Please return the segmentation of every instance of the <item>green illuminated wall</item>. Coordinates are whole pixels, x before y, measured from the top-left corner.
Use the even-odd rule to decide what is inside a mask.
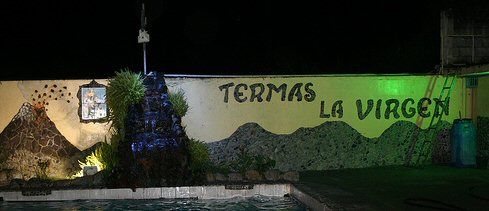
[[[216,163],[221,159],[230,159],[237,154],[233,150],[236,146],[247,145],[251,152],[268,154],[277,160],[277,166],[284,170],[289,169],[300,170],[315,169],[348,168],[402,164],[408,146],[415,130],[427,129],[431,117],[436,114],[442,115],[443,122],[438,127],[435,155],[437,162],[446,162],[448,136],[447,132],[451,122],[458,117],[459,111],[464,114],[467,106],[462,79],[456,78],[449,104],[437,104],[436,100],[443,86],[444,77],[440,76],[382,75],[358,75],[346,76],[322,75],[318,76],[201,77],[168,76],[166,79],[170,92],[180,89],[185,91],[190,109],[182,120],[188,136],[210,144]],[[73,98],[70,102],[51,100],[45,112],[61,134],[78,149],[83,150],[108,137],[108,123],[83,123],[79,120],[77,99]],[[45,84],[57,84],[75,94],[80,86],[92,80],[55,80],[53,81],[9,81],[0,83],[0,110],[0,128],[5,128],[17,113],[23,104],[31,101],[33,92],[44,88]],[[108,80],[101,79],[96,81],[104,85]],[[427,135],[420,135],[419,140],[427,140]],[[431,86],[435,87],[431,94],[426,90]],[[430,102],[425,109],[422,104]]]

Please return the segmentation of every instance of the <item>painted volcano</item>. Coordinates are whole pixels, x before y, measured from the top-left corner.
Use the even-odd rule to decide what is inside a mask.
[[[41,164],[47,165],[46,174],[51,177],[65,177],[70,175],[79,169],[76,154],[80,154],[80,151],[65,138],[58,130],[55,125],[48,117],[44,107],[36,107],[28,103],[24,103],[11,121],[0,134],[0,159],[2,168],[13,170],[13,174],[15,178],[29,179],[38,176]]]

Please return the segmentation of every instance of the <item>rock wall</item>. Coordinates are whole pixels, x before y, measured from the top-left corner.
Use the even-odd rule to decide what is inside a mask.
[[[326,122],[316,127],[308,128],[301,128],[291,134],[285,135],[280,135],[269,132],[256,123],[248,123],[241,126],[229,138],[208,144],[211,151],[212,160],[216,163],[223,163],[235,159],[242,149],[252,154],[269,156],[276,161],[276,168],[283,171],[290,170],[319,170],[349,168],[356,168],[391,165],[400,165],[404,163],[410,142],[415,132],[419,132],[415,153],[419,152],[420,144],[429,137],[428,130],[419,129],[415,124],[405,121],[398,121],[382,133],[381,137],[373,138],[367,138],[345,123],[340,121]],[[449,133],[450,123],[443,122],[437,126],[436,135],[436,140],[433,144],[433,162],[440,163],[446,163],[450,161]]]
[[[146,91],[142,102],[131,106],[129,109],[125,127],[126,132],[124,141],[119,144],[119,154],[123,155],[120,159],[120,170],[119,175],[123,175],[120,180],[116,182],[115,186],[132,187],[178,185],[187,185],[190,178],[190,173],[188,169],[188,139],[181,125],[181,118],[174,111],[173,106],[168,98],[167,88],[163,77],[152,73],[152,75],[148,75],[144,80]]]

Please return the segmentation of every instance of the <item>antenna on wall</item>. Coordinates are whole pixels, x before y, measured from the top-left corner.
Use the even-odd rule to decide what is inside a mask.
[[[147,18],[146,20],[145,11],[145,7],[144,2],[142,2],[141,9],[141,28],[139,31],[138,39],[138,43],[142,43],[143,47],[143,63],[144,75],[148,74],[147,73],[147,67],[146,48],[146,44],[150,41],[149,34],[146,30]]]

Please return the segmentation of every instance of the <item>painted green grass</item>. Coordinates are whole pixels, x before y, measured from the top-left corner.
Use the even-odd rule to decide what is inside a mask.
[[[321,187],[336,187],[352,193],[358,198],[368,202],[379,209],[402,210],[417,208],[404,203],[405,198],[427,198],[437,200],[470,210],[483,210],[489,208],[489,201],[478,199],[468,195],[471,192],[484,197],[489,198],[489,170],[473,169],[463,169],[444,166],[427,166],[420,168],[411,168],[396,166],[392,167],[337,170],[323,171],[307,171],[301,173],[301,181],[321,192]],[[472,187],[476,187],[471,191],[468,190]]]

